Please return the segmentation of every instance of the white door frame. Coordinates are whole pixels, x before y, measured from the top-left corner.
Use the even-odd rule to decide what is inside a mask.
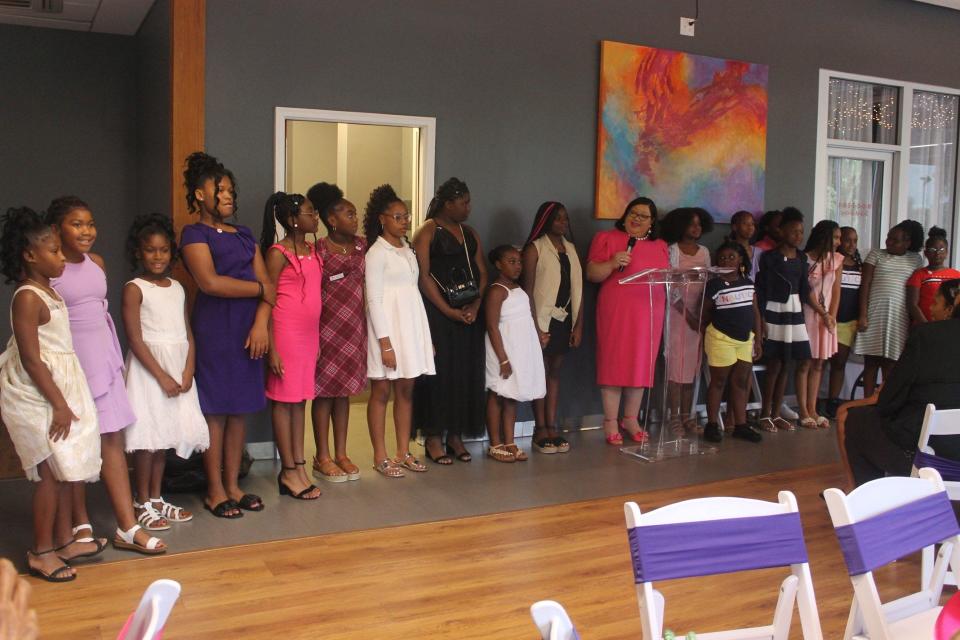
[[[879,231],[876,245],[874,247],[874,238],[870,238],[871,246],[876,249],[884,246],[884,240],[890,228],[899,221],[891,219],[891,214],[894,210],[891,203],[897,198],[894,192],[893,175],[898,156],[897,152],[886,150],[867,150],[862,148],[831,144],[827,148],[826,158],[835,157],[871,161],[878,161],[883,163],[881,211],[880,210]],[[826,182],[824,188],[824,199],[821,205],[823,209],[824,219],[826,219],[825,201],[826,197]],[[874,216],[874,222],[871,226],[877,223]],[[825,168],[830,164],[826,161]]]
[[[274,186],[276,191],[283,190],[286,183],[286,124],[288,120],[409,127],[419,128],[419,161],[418,190],[413,195],[411,211],[413,231],[422,223],[426,208],[434,192],[435,170],[436,118],[430,117],[326,110],[286,107],[275,107]]]

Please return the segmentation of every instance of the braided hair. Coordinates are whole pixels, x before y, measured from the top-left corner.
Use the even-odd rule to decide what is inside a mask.
[[[469,193],[469,189],[466,183],[455,177],[451,177],[442,184],[437,190],[435,195],[430,202],[426,214],[425,219],[432,219],[440,212],[446,203],[462,198]]]
[[[892,230],[898,229],[904,232],[909,239],[910,243],[908,250],[914,252],[920,251],[924,245],[924,233],[922,224],[915,220],[904,220],[893,227]]]
[[[141,244],[153,235],[161,235],[167,238],[170,245],[171,267],[176,261],[178,256],[176,239],[171,217],[158,213],[150,213],[136,217],[127,235],[125,250],[126,256],[133,270],[140,269],[139,253]]]
[[[858,247],[852,256],[846,256],[851,258],[854,262],[857,268],[862,269],[863,261]],[[855,234],[858,231],[853,227],[848,226],[840,227],[841,235],[849,231],[853,231]],[[842,243],[839,250],[842,255],[847,255],[843,253]]]
[[[546,201],[541,204],[536,212],[532,227],[524,246],[526,246],[549,232],[555,220],[561,209],[566,210],[565,206],[561,203],[557,201]],[[568,232],[569,238],[572,242],[572,232]]]
[[[196,189],[201,189],[207,180],[215,180],[215,190],[214,211],[219,205],[219,186],[224,177],[229,178],[233,186],[233,194],[234,214],[238,209],[238,184],[232,172],[224,167],[216,158],[202,151],[197,151],[189,155],[185,162],[186,168],[184,172],[184,185],[186,189],[186,201],[189,213],[197,213],[201,210],[195,194]]]
[[[822,260],[828,255],[833,252],[833,235],[835,230],[839,229],[838,223],[831,220],[820,220],[813,228],[803,250],[805,252],[816,252],[818,256],[818,262]]]
[[[0,271],[5,277],[5,283],[12,283],[19,282],[25,278],[25,267],[24,252],[46,235],[53,233],[51,227],[40,214],[27,207],[9,208],[0,219]]]
[[[265,256],[267,252],[277,239],[276,224],[280,225],[289,236],[293,234],[293,221],[299,213],[300,206],[307,200],[302,194],[289,194],[279,191],[269,197],[264,207],[263,224],[260,240],[261,253]],[[296,254],[296,241],[294,235],[294,249]]]
[[[383,226],[378,217],[385,212],[390,205],[396,202],[402,202],[391,185],[385,184],[377,187],[371,191],[369,199],[366,205],[364,223],[364,234],[367,241],[366,245],[368,251],[383,232]]]

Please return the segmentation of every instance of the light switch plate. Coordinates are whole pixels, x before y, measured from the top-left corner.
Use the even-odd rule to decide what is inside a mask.
[[[693,37],[695,34],[695,26],[696,20],[691,18],[685,17],[680,17],[680,34],[684,36],[688,36]]]

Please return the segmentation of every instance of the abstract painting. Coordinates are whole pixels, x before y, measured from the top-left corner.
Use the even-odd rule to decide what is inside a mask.
[[[601,72],[599,102],[596,199],[595,214],[596,218],[619,218],[627,202],[640,194],[652,198],[663,212],[679,206],[702,206],[718,221],[727,223],[734,212],[743,209],[757,214],[763,210],[767,114],[767,66],[603,40],[601,48]]]

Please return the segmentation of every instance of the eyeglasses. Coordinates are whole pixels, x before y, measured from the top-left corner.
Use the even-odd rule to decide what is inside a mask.
[[[302,215],[311,217],[319,219],[320,217],[320,213],[316,211],[304,212],[300,211],[298,215]]]
[[[388,217],[392,218],[395,222],[400,223],[410,222],[412,216],[408,213],[405,214],[399,214],[389,215]]]
[[[937,248],[931,247],[924,250],[927,252],[939,254],[948,252],[946,247],[939,247]]]
[[[652,215],[648,213],[630,213],[627,215],[627,219],[638,221],[649,221],[652,219]]]

